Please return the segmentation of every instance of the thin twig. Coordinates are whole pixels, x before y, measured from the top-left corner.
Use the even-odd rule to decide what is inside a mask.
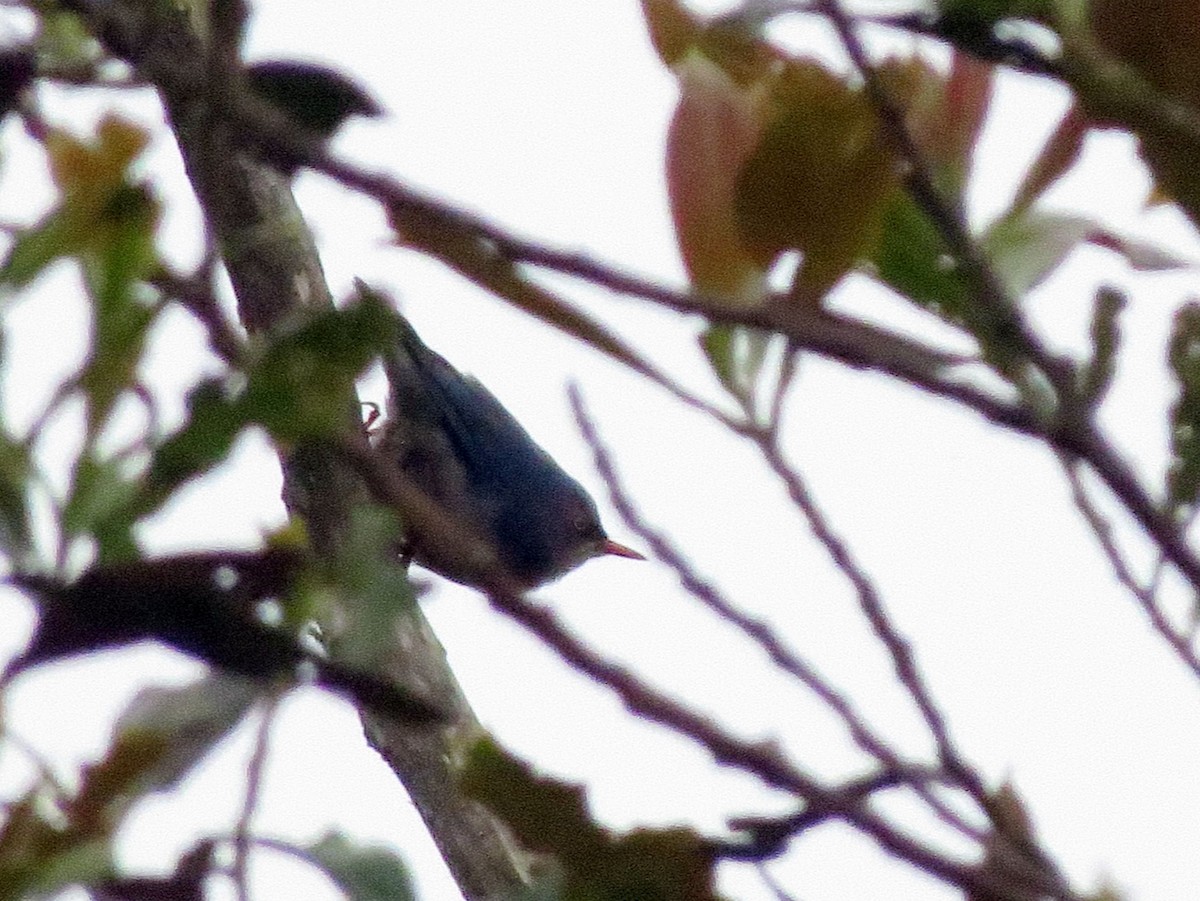
[[[252,842],[252,820],[261,795],[262,781],[269,752],[269,735],[281,697],[280,691],[273,691],[267,695],[263,705],[253,751],[247,765],[247,776],[242,808],[233,835],[234,858],[232,865],[232,877],[236,887],[238,901],[249,901],[248,869],[249,855]]]
[[[893,623],[877,587],[853,555],[845,541],[836,533],[801,477],[784,459],[775,434],[761,436],[757,443],[767,465],[783,484],[791,501],[804,516],[818,541],[855,590],[861,608],[872,629],[888,651],[898,678],[913,700],[934,740],[942,763],[981,804],[985,802],[987,793],[977,773],[965,764],[950,737],[947,724],[919,670],[910,643]]]
[[[1141,584],[1126,562],[1113,533],[1112,525],[1099,510],[1088,495],[1082,480],[1078,464],[1068,459],[1061,460],[1068,478],[1073,502],[1090,528],[1110,564],[1117,579],[1137,602],[1154,629],[1196,677],[1200,677],[1200,660],[1187,637],[1172,626],[1157,603],[1153,586]]]
[[[626,525],[648,545],[656,557],[668,565],[678,576],[685,590],[721,619],[731,625],[752,642],[778,667],[806,687],[840,718],[854,741],[863,751],[877,760],[887,772],[900,773],[913,770],[883,738],[871,731],[866,719],[846,696],[832,685],[802,657],[790,649],[768,624],[737,609],[711,582],[699,575],[668,538],[646,522],[619,481],[611,457],[585,407],[577,385],[568,388],[570,402],[579,431],[592,452],[595,466],[608,491],[612,503]],[[964,820],[960,814],[931,792],[922,780],[910,786],[943,821],[972,840],[982,841],[984,833]]]
[[[883,128],[883,134],[903,166],[909,194],[937,231],[975,295],[974,314],[984,316],[983,324],[991,333],[1003,335],[1014,342],[1020,354],[1040,369],[1062,398],[1073,391],[1074,373],[1068,363],[1052,354],[1022,316],[1014,300],[973,237],[957,204],[942,195],[926,158],[908,127],[903,110],[895,103],[866,52],[851,18],[838,0],[814,0],[813,7],[830,21],[852,63],[862,78],[865,88]]]
[[[760,878],[766,886],[772,893],[777,901],[800,901],[800,899],[795,895],[786,891],[770,872],[765,863],[761,863],[756,866],[756,871]]]
[[[705,715],[651,688],[633,673],[605,658],[573,635],[551,611],[525,598],[519,584],[505,571],[492,552],[479,551],[479,584],[492,607],[532,633],[576,671],[613,691],[631,712],[680,734],[706,750],[716,761],[753,775],[765,783],[794,795],[818,809],[825,809],[866,833],[888,852],[953,885],[976,890],[998,890],[995,879],[922,843],[862,804],[846,807],[847,799],[795,766],[772,745],[749,743],[730,735]],[[345,442],[340,448],[379,501],[400,510],[406,521],[417,523],[421,532],[440,542],[468,542],[486,549],[487,543],[471,525],[456,521],[450,513],[437,505],[417,486],[364,445]],[[1069,889],[1038,874],[1031,875],[1032,884],[1051,897],[1071,901],[1077,898]]]
[[[184,276],[163,268],[149,278],[147,282],[167,297],[176,300],[202,324],[206,331],[211,348],[224,361],[232,366],[240,366],[245,356],[245,343],[222,309],[213,289],[215,265],[213,258],[206,255],[205,261],[193,275]]]

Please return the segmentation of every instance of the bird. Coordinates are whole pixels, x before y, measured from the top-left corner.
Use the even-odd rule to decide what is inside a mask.
[[[322,143],[328,142],[346,121],[355,116],[374,118],[383,115],[384,110],[366,90],[344,74],[327,66],[300,60],[276,59],[251,63],[245,67],[244,74],[247,89],[260,100],[271,104],[304,132]],[[258,153],[286,175],[293,175],[302,163],[283,148],[264,143],[258,148]]]
[[[555,580],[593,557],[609,555],[644,561],[644,555],[607,537],[594,500],[580,483],[565,472],[482,383],[462,373],[423,342],[407,319],[397,313],[398,339],[382,360],[390,388],[388,415],[379,445],[388,460],[440,507],[490,541],[491,549],[508,576],[527,589]],[[478,586],[477,559],[458,547],[442,547],[418,534],[409,536],[412,560],[454,582]]]

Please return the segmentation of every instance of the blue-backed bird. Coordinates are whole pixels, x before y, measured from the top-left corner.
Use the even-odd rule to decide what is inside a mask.
[[[404,317],[399,317],[399,340],[383,360],[390,387],[388,417],[379,447],[399,469],[452,517],[489,539],[496,557],[510,576],[528,588],[551,581],[595,556],[607,555],[644,559],[640,553],[610,539],[601,524],[595,502],[577,481],[565,473],[481,382],[463,374],[425,344]],[[423,566],[462,584],[475,584],[479,577],[473,557],[457,547],[441,547],[417,534],[408,535],[412,558]]]

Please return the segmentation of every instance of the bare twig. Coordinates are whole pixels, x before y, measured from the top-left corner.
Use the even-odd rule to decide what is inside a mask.
[[[722,620],[730,624],[751,641],[778,667],[806,687],[838,716],[857,745],[881,764],[887,773],[914,772],[913,765],[904,761],[886,741],[871,730],[866,719],[846,696],[825,679],[809,662],[792,650],[766,623],[739,610],[709,581],[700,576],[666,536],[645,521],[621,485],[609,454],[585,408],[577,385],[569,386],[569,398],[580,433],[592,451],[596,468],[618,513],[631,530],[646,542],[656,557],[672,568],[687,591]],[[927,789],[925,777],[910,786],[942,820],[965,836],[982,841],[983,833],[963,819],[960,814]]]
[[[232,838],[234,854],[231,870],[237,893],[238,901],[249,901],[248,867],[250,850],[252,842],[252,820],[261,795],[262,780],[269,752],[269,735],[281,697],[280,691],[272,691],[266,696],[261,713],[253,751],[247,765],[247,775],[242,807]]]
[[[1098,432],[1090,415],[1077,415],[1087,406],[1079,396],[1073,365],[1053,355],[1029,327],[969,231],[955,204],[942,197],[925,159],[907,127],[902,110],[892,100],[865,51],[852,19],[838,0],[813,0],[812,6],[830,20],[852,62],[861,75],[889,141],[907,169],[907,184],[910,194],[935,227],[976,295],[976,307],[995,319],[987,325],[1010,338],[1019,352],[1042,371],[1056,392],[1059,410],[1054,422],[1041,435],[1058,450],[1087,461],[1196,590],[1200,593],[1200,560],[1172,518],[1154,503],[1128,466]]]
[[[1041,370],[1061,397],[1069,396],[1073,389],[1074,371],[1067,362],[1054,356],[1021,315],[1017,305],[971,234],[958,205],[942,195],[927,161],[906,123],[904,113],[891,97],[868,56],[850,16],[837,0],[814,0],[813,8],[828,17],[852,63],[863,79],[865,88],[883,127],[883,133],[904,168],[908,192],[938,232],[975,297],[971,311],[987,332],[1012,342],[1020,354]]]
[[[215,261],[210,256],[194,275],[184,276],[163,268],[149,279],[149,283],[167,297],[175,299],[203,325],[208,335],[209,342],[214,352],[230,365],[238,366],[244,358],[244,342],[222,309],[213,289],[214,281]]]
[[[575,670],[616,693],[631,712],[682,735],[706,750],[718,762],[753,775],[765,783],[797,796],[814,807],[851,823],[899,858],[955,886],[1000,890],[992,878],[926,845],[866,807],[861,798],[854,803],[794,765],[773,746],[746,742],[725,732],[707,716],[651,688],[629,670],[610,661],[572,634],[553,612],[527,599],[516,581],[505,571],[486,541],[470,524],[459,522],[394,467],[389,466],[363,443],[344,442],[339,449],[362,476],[378,500],[401,511],[402,516],[439,544],[466,543],[480,548],[476,579],[492,607],[527,629]],[[1069,889],[1039,873],[1026,874],[1032,884],[1054,899],[1076,899]]]
[[[1147,585],[1141,584],[1128,565],[1113,533],[1112,525],[1103,515],[1088,495],[1077,463],[1063,458],[1063,464],[1071,490],[1073,501],[1094,535],[1111,566],[1116,577],[1138,604],[1154,629],[1195,676],[1200,677],[1200,661],[1189,639],[1171,624],[1157,602],[1154,589],[1156,578]],[[1156,573],[1161,573],[1161,567],[1156,567]]]
[[[865,618],[890,655],[897,677],[908,693],[919,711],[936,744],[941,763],[979,803],[985,804],[987,792],[978,774],[966,764],[951,739],[947,724],[919,670],[910,644],[891,620],[877,587],[853,555],[849,547],[834,530],[801,477],[785,460],[776,435],[762,435],[757,443],[767,465],[783,484],[789,497],[808,522],[815,536],[837,568],[853,586]]]

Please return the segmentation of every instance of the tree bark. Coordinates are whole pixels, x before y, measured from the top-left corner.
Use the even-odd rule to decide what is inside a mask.
[[[160,92],[186,168],[233,285],[241,321],[250,333],[268,333],[332,302],[312,237],[284,177],[244,151],[212,101],[222,90],[209,90],[222,55],[207,48],[195,23],[173,4],[127,0],[68,0],[63,4],[76,11],[111,53],[126,60]],[[528,884],[527,861],[503,827],[482,806],[464,797],[457,789],[456,768],[463,752],[482,730],[447,663],[444,650],[419,608],[397,615],[387,675],[416,690],[451,715],[451,722],[439,727],[417,727],[364,715],[364,728],[369,741],[403,782],[465,897],[471,901],[495,901]],[[360,481],[328,447],[306,446],[280,456],[285,474],[284,500],[290,512],[305,518],[318,553],[336,546],[351,509],[365,497]],[[358,397],[345,398],[347,433],[362,428]]]

